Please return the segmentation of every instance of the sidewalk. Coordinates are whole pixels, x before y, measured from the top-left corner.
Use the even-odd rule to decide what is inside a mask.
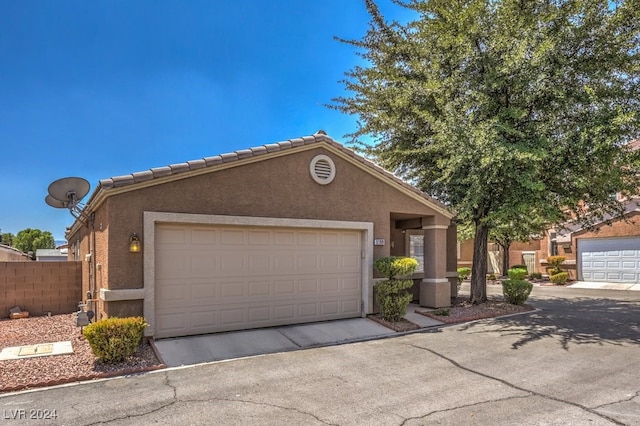
[[[610,283],[588,282],[579,281],[566,287],[570,288],[593,289],[615,290],[640,291],[640,284],[620,283]]]

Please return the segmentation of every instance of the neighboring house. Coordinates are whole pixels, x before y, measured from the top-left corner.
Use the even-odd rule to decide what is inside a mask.
[[[4,262],[9,261],[28,261],[32,260],[29,255],[21,251],[9,246],[0,243],[0,261]]]
[[[68,249],[64,248],[65,249],[36,249],[36,261],[67,261],[68,255]]]
[[[568,223],[563,226],[547,230],[542,239],[526,243],[515,243],[510,246],[510,267],[517,264],[526,264],[530,272],[547,273],[547,257],[553,255],[565,256],[565,261],[562,268],[568,272],[571,279],[594,282],[633,283],[640,283],[640,209],[637,199],[625,201],[624,215],[617,217],[605,217],[591,228],[587,229],[580,225]],[[489,273],[503,273],[504,269],[498,260],[502,258],[501,249],[495,244],[489,243]],[[457,266],[471,266],[473,239],[459,243],[461,248]]]
[[[627,200],[625,204],[625,210],[623,215],[619,217],[605,217],[591,229],[586,229],[579,225],[568,224],[563,228],[549,230],[540,242],[539,261],[538,271],[543,272],[547,266],[546,257],[552,255],[561,255],[566,257],[564,268],[569,271],[571,278],[583,281],[625,283],[640,283],[640,222],[638,200]]]
[[[420,303],[429,306],[449,306],[451,290],[456,288],[456,227],[452,222],[453,214],[443,205],[320,132],[314,135],[102,180],[87,201],[83,221],[77,220],[67,232],[70,260],[83,260],[83,293],[92,296],[89,307],[96,310],[97,317],[143,315],[149,324],[147,334],[159,338],[365,316],[373,311],[374,258],[391,255],[412,255],[420,260],[423,270],[415,275]]]

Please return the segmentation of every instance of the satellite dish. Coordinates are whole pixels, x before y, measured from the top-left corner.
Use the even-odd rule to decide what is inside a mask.
[[[59,200],[55,198],[48,194],[45,198],[45,202],[50,206],[56,208],[68,208],[69,203],[68,202]]]
[[[79,177],[68,177],[66,178],[58,179],[49,185],[48,190],[49,194],[54,198],[61,201],[65,201],[70,200],[71,195],[77,200],[79,200],[86,196],[90,189],[90,185],[88,181]]]
[[[90,185],[88,181],[79,177],[67,177],[55,181],[50,184],[48,188],[49,195],[45,197],[45,202],[49,205],[55,208],[68,208],[71,214],[82,223],[87,224],[88,221],[93,223],[93,215],[89,216],[84,210],[84,206],[79,201],[89,193]]]

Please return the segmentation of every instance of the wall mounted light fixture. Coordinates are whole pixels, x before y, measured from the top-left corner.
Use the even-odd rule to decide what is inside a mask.
[[[130,235],[129,242],[129,250],[131,253],[135,253],[140,252],[141,248],[141,243],[139,238],[138,237],[135,232]]]

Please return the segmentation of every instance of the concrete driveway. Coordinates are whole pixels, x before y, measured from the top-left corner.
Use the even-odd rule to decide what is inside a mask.
[[[155,341],[156,349],[166,366],[173,367],[272,353],[303,349],[375,339],[396,335],[394,331],[367,318],[354,318],[350,319],[260,329],[163,339]],[[423,309],[416,305],[409,305],[405,318],[422,327],[442,326],[442,322],[415,313],[415,309]]]
[[[126,425],[153,424],[348,424],[563,425],[640,425],[640,292],[544,288],[535,288],[530,302],[541,310],[530,314],[476,322],[393,338],[279,353],[172,369],[141,375],[0,396],[0,414],[8,425],[35,424],[32,416],[40,416],[39,424],[89,425],[94,424]],[[56,419],[43,420],[44,415],[53,413]]]

